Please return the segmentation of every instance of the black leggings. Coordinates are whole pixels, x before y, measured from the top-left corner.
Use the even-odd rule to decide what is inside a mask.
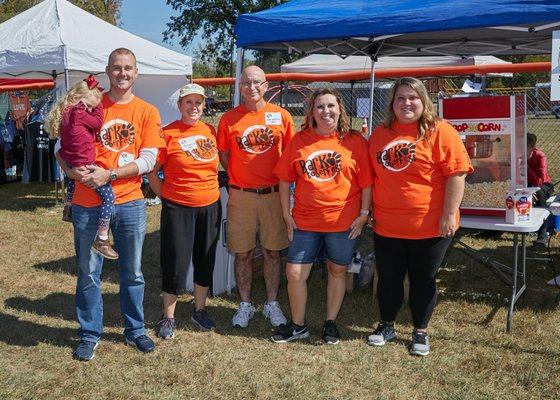
[[[194,283],[203,287],[209,287],[212,283],[216,248],[219,235],[221,220],[221,204],[219,200],[212,204],[202,207],[189,207],[177,204],[162,198],[162,206],[160,226],[161,239],[160,254],[160,260],[162,271],[162,288],[164,292],[179,295],[187,292],[187,282],[188,270],[191,259],[194,269]]]
[[[403,281],[407,271],[410,285],[409,304],[415,328],[423,329],[427,327],[435,306],[437,297],[436,274],[452,239],[438,237],[418,240],[408,239],[390,238],[374,234],[376,262],[379,275],[377,290],[377,297],[382,321],[389,322],[394,321],[403,301]]]

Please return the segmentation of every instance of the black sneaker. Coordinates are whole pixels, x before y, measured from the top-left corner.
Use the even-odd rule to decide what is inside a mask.
[[[427,333],[425,332],[414,331],[412,334],[412,341],[409,347],[409,352],[413,355],[424,356],[428,355],[430,350],[429,337]]]
[[[334,345],[340,343],[340,335],[334,320],[328,320],[324,322],[322,334],[322,339],[325,344]]]
[[[202,330],[207,331],[215,330],[216,326],[212,319],[210,317],[205,309],[199,310],[194,310],[191,317],[191,321]]]
[[[174,318],[169,318],[162,316],[161,320],[157,323],[155,328],[156,336],[162,339],[168,340],[173,338],[174,336],[175,321]]]
[[[81,340],[78,344],[73,353],[73,358],[80,361],[89,361],[94,358],[94,352],[97,347],[99,343],[85,340]]]
[[[127,339],[126,337],[125,340],[126,344],[136,348],[139,351],[143,353],[148,353],[153,351],[155,347],[153,340],[146,335],[142,335],[132,340]]]
[[[270,338],[272,342],[277,343],[285,343],[296,340],[307,338],[309,337],[309,333],[306,326],[299,326],[292,323],[288,323],[290,324],[280,326],[276,333]]]
[[[397,335],[394,329],[394,325],[383,322],[380,322],[372,334],[368,336],[367,341],[368,344],[374,346],[381,346],[385,345],[389,341],[395,339]]]

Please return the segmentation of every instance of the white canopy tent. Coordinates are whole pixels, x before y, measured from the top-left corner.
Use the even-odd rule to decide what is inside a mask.
[[[177,89],[188,81],[187,76],[192,75],[192,58],[146,40],[108,23],[94,16],[65,0],[46,0],[0,24],[0,77],[43,78],[47,76],[56,77],[57,87],[65,87],[85,78],[89,73],[96,74],[103,87],[108,87],[108,82],[104,73],[108,55],[116,48],[125,47],[133,51],[137,57],[139,76],[135,84],[135,93],[158,108],[165,123],[177,118],[178,114],[175,103],[177,96]]]
[[[370,56],[353,56],[342,58],[337,55],[329,54],[313,54],[290,63],[281,65],[281,72],[286,73],[313,73],[324,74],[342,72],[370,71],[372,62]],[[493,56],[473,56],[469,57],[449,56],[431,56],[411,57],[386,56],[377,58],[376,65],[376,70],[399,68],[432,67],[459,66],[501,64],[512,64],[509,62]]]

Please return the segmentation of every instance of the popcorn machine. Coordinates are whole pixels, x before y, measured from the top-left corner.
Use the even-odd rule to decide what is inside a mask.
[[[527,187],[527,164],[525,94],[513,96],[494,96],[460,97],[439,100],[439,114],[455,127],[460,135],[474,168],[474,172],[466,177],[465,193],[460,211],[465,214],[494,215],[505,215],[505,201],[508,191]]]

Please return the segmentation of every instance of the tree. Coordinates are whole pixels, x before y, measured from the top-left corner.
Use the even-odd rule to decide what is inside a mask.
[[[229,75],[233,74],[233,55],[235,44],[234,28],[238,15],[246,13],[252,13],[270,8],[286,2],[288,0],[166,0],[167,4],[172,6],[175,11],[179,11],[179,15],[171,17],[171,22],[167,23],[167,29],[164,33],[164,42],[177,37],[182,47],[187,47],[200,31],[205,49],[199,53],[202,61],[215,60],[217,76]]]
[[[118,22],[119,15],[122,4],[122,0],[70,0],[70,2],[90,13],[114,25]],[[7,20],[41,2],[41,0],[0,0],[0,22]]]

